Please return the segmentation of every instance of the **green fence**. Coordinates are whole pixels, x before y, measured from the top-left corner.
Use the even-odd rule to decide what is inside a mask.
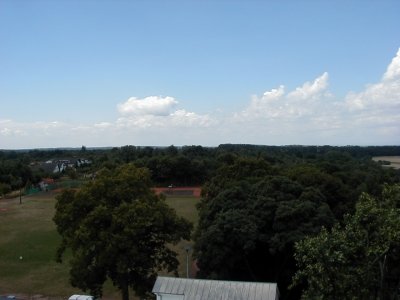
[[[41,191],[40,188],[30,188],[25,190],[25,195],[32,195],[37,193]]]
[[[57,182],[53,184],[48,184],[46,187],[46,191],[50,191],[52,190],[59,189],[78,188],[82,186],[86,181],[82,180],[74,180],[70,179],[72,180],[64,180]],[[32,188],[25,189],[24,194],[27,195],[33,195],[37,193],[43,191],[38,187],[30,187]]]

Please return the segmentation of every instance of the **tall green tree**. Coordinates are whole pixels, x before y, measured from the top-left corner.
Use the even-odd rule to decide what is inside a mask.
[[[316,236],[307,238],[297,243],[295,255],[299,269],[294,278],[294,285],[305,283],[307,287],[302,295],[302,299],[398,299],[400,283],[400,185],[390,186],[386,185],[381,197],[375,198],[367,194],[362,194],[357,204],[354,215],[346,215],[343,226],[337,225],[329,231],[324,229]]]
[[[222,167],[215,176],[204,188],[203,193],[204,197],[199,204],[199,222],[195,235],[195,253],[200,270],[197,276],[206,278],[254,281],[269,281],[278,282],[284,298],[289,296],[285,291],[295,272],[295,262],[293,258],[294,248],[294,243],[312,233],[317,234],[323,225],[330,226],[334,223],[334,217],[323,194],[317,189],[310,187],[306,188],[284,176],[268,175],[275,171],[270,165],[261,159],[237,159],[230,165]]]
[[[173,271],[177,269],[178,263],[175,253],[167,247],[166,243],[176,243],[182,239],[190,239],[191,223],[177,216],[175,211],[167,205],[164,198],[156,195],[151,189],[150,175],[147,169],[137,168],[131,164],[127,164],[112,170],[104,169],[98,173],[97,178],[78,191],[67,190],[57,197],[56,210],[54,221],[62,238],[56,258],[61,262],[63,254],[67,248],[72,250],[70,277],[71,284],[98,297],[102,296],[102,285],[109,278],[115,286],[120,289],[124,300],[129,299],[129,288],[133,289],[138,295],[143,296],[149,291],[159,270]]]

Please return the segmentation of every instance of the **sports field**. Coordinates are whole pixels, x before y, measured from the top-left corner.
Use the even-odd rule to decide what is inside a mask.
[[[52,220],[54,214],[55,194],[48,192],[22,198],[22,204],[19,204],[19,198],[0,200],[0,295],[11,294],[15,295],[22,294],[26,296],[41,295],[56,297],[64,297],[81,291],[71,287],[68,281],[68,263],[59,264],[54,261],[56,247],[60,240]],[[167,202],[177,210],[178,214],[197,224],[197,212],[194,205],[199,201],[197,197],[167,197]],[[172,247],[178,252],[181,264],[179,271],[181,276],[186,276],[186,256],[185,247],[189,242],[182,242]],[[104,299],[111,299],[120,298],[119,293],[113,288],[111,284],[107,284],[104,291]]]

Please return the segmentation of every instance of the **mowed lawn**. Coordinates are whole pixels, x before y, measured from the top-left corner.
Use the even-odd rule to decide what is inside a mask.
[[[55,296],[66,296],[81,292],[70,286],[68,279],[68,261],[61,264],[55,263],[55,252],[60,239],[52,220],[54,213],[55,195],[51,193],[44,193],[34,196],[24,197],[21,205],[18,198],[12,199],[0,200],[0,294],[19,294]],[[167,198],[167,203],[177,210],[178,214],[197,224],[197,212],[195,206],[199,199],[192,197]],[[172,247],[178,252],[181,264],[179,271],[181,276],[186,276],[186,254],[184,247],[189,243],[184,241]],[[108,283],[104,290],[104,299],[120,298],[119,293]]]
[[[196,205],[200,200],[199,198],[191,197],[167,197],[167,202],[170,206],[176,210],[179,215],[185,218],[190,221],[196,226],[198,222],[198,215]],[[180,277],[186,277],[186,256],[187,254],[185,249],[188,245],[191,249],[194,243],[191,241],[182,241],[176,245],[172,245],[171,249],[178,253],[178,259],[180,263],[178,271]],[[195,269],[192,263],[192,250],[190,249],[188,253],[189,255],[189,276],[193,277],[195,273]]]

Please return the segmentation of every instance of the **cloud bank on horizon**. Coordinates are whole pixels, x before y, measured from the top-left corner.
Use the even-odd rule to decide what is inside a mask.
[[[243,143],[277,145],[299,144],[310,145],[399,145],[400,138],[400,47],[379,82],[369,84],[360,92],[349,91],[344,98],[339,99],[329,88],[329,73],[325,72],[313,80],[307,82],[291,91],[286,91],[284,84],[273,88],[260,95],[253,95],[250,100],[243,99],[243,109],[234,113],[218,112],[210,112],[206,115],[183,109],[184,99],[178,101],[172,96],[150,96],[143,98],[132,97],[117,105],[118,118],[114,120],[106,120],[91,124],[72,124],[58,121],[50,122],[29,122],[23,123],[8,119],[0,119],[0,149],[22,148],[95,146],[148,145],[160,146],[167,145],[190,145],[199,144],[207,146],[215,146],[222,143]]]

